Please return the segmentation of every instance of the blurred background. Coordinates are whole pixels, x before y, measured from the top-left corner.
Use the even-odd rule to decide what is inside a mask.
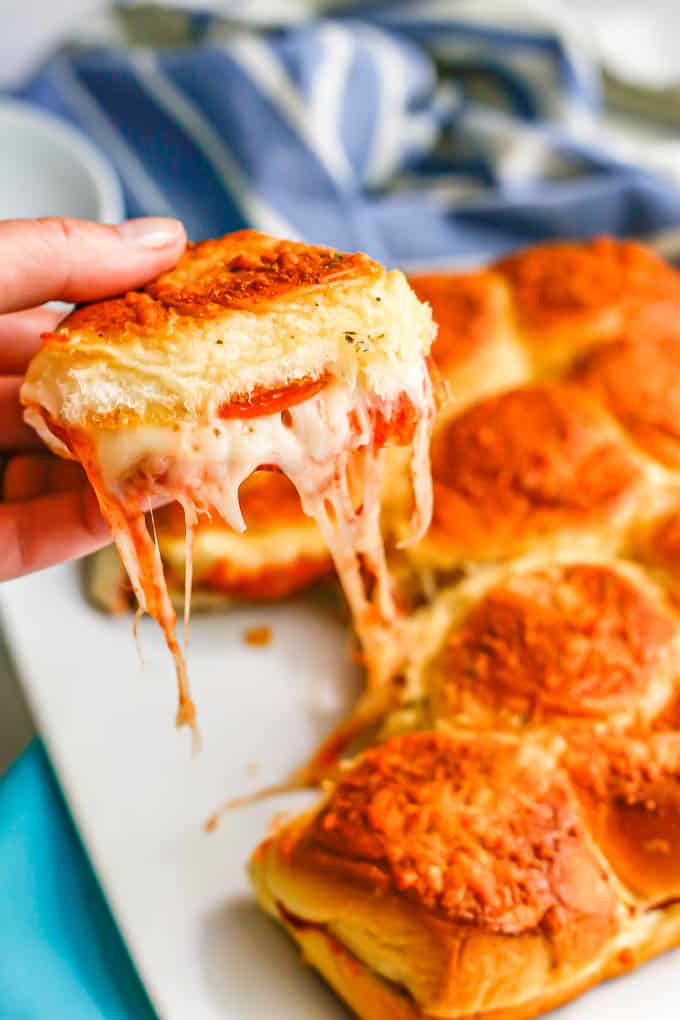
[[[116,222],[125,215],[174,214],[183,219],[193,240],[245,226],[347,248],[361,248],[390,265],[477,264],[511,247],[553,237],[609,233],[653,239],[665,254],[676,254],[680,219],[680,8],[676,0],[564,0],[430,0],[384,3],[320,3],[309,0],[136,3],[99,0],[0,0],[0,217],[64,214]],[[28,741],[32,724],[17,692],[9,657],[0,645],[0,772]]]

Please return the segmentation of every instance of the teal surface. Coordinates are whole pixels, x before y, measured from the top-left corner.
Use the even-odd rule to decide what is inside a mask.
[[[40,741],[34,741],[0,782],[0,1019],[14,1020],[157,1020],[135,970],[78,837]]]

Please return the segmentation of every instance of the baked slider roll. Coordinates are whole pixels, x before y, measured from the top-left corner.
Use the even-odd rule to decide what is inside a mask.
[[[160,622],[175,659],[180,687],[179,723],[193,719],[182,655],[175,634],[175,619],[159,555],[145,523],[145,514],[153,505],[177,500],[185,511],[187,526],[187,575],[191,569],[192,534],[199,514],[213,510],[237,532],[245,526],[238,499],[239,487],[258,467],[277,467],[297,488],[305,512],[317,520],[342,582],[361,635],[374,623],[389,623],[394,612],[378,521],[382,452],[391,443],[412,448],[416,535],[428,526],[431,500],[428,449],[434,402],[427,360],[434,333],[430,309],[418,301],[400,271],[388,272],[366,256],[279,240],[249,230],[190,246],[176,267],[139,291],[76,309],[46,341],[29,367],[22,394],[26,417],[53,451],[83,463],[113,534],[140,605]]]
[[[631,539],[631,554],[644,564],[646,568],[665,589],[669,601],[680,611],[680,491],[670,489],[665,494],[665,499],[651,500],[643,513],[636,520]]]
[[[667,328],[663,333],[648,335],[644,330],[633,332],[594,350],[573,369],[572,378],[590,389],[617,419],[644,452],[672,470],[680,469],[680,309],[677,314],[676,334],[669,333]]]
[[[668,930],[674,930],[676,942],[680,937],[680,732],[655,733],[642,738],[631,738],[619,733],[596,734],[582,730],[570,739],[565,758],[565,763],[585,814],[589,831],[637,909],[641,912],[641,920],[662,933],[664,916]]]
[[[637,505],[646,474],[635,451],[609,415],[590,394],[572,385],[557,382],[511,390],[478,402],[435,432],[431,454],[434,494],[433,520],[425,539],[407,551],[414,569],[446,575],[472,563],[495,562],[533,551],[544,552],[565,548],[616,549]],[[406,528],[404,514],[396,530]]]
[[[321,748],[310,771],[314,780],[334,775],[347,746],[365,747],[400,733],[437,728],[457,731],[523,733],[541,728],[564,734],[583,728],[649,731],[650,727],[671,728],[680,716],[680,621],[663,588],[639,566],[624,560],[577,559],[565,555],[528,558],[478,572],[439,593],[432,603],[411,614],[407,626],[407,657],[389,685],[363,694],[352,715]]]
[[[432,349],[432,358],[446,387],[439,413],[440,420],[451,412],[460,412],[467,404],[491,393],[526,381],[531,373],[531,360],[517,338],[509,288],[502,275],[485,270],[465,273],[445,272],[409,276],[408,281],[420,300],[429,302],[438,330]]]
[[[363,755],[316,810],[294,819],[254,851],[250,871],[261,904],[297,940],[306,961],[320,971],[361,1020],[421,1020],[437,1018],[529,1017],[567,1000],[585,988],[667,945],[654,925],[638,925],[635,914],[588,829],[580,803],[559,760],[559,740],[547,743],[494,736],[421,733],[396,738]],[[680,937],[677,916],[672,938]]]
[[[562,369],[582,353],[625,332],[648,331],[673,328],[680,314],[680,274],[650,249],[636,242],[601,237],[587,242],[565,242],[539,245],[511,255],[496,263],[492,268],[505,279],[511,291],[518,337],[528,347],[538,371],[553,373]]]
[[[648,728],[680,690],[680,625],[663,592],[640,568],[623,561],[600,562],[549,559],[522,563],[468,581],[441,595],[432,607],[419,615],[419,662],[414,660],[403,699],[400,724],[425,728],[442,725],[460,728],[524,731],[527,727],[581,724],[589,727]],[[404,711],[410,700],[411,713]]]
[[[192,564],[194,590],[221,595],[230,600],[260,602],[285,598],[330,575],[333,569],[332,560],[316,522],[303,512],[298,494],[290,480],[279,472],[259,470],[253,473],[239,488],[239,502],[247,529],[242,534],[216,518],[199,520],[193,534]],[[158,542],[168,584],[172,592],[183,592],[186,569],[185,521],[181,505],[174,503],[160,509],[155,515]]]
[[[276,601],[294,595],[332,575],[332,560],[316,522],[303,512],[299,496],[290,480],[279,472],[258,470],[241,484],[238,501],[246,526],[246,532],[237,532],[214,514],[199,518],[193,529],[191,607],[204,609],[219,608],[231,603],[255,603]],[[176,607],[184,606],[187,571],[186,517],[180,504],[171,503],[155,511],[152,526],[158,545],[170,597]],[[97,607],[109,613],[129,612],[134,597],[114,547],[108,547],[88,558],[86,576],[87,594]]]

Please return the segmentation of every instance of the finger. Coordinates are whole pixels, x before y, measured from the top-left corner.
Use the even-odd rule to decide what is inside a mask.
[[[43,444],[33,429],[29,428],[23,420],[23,409],[20,403],[19,393],[23,379],[16,376],[0,377],[0,450],[28,450],[41,448]]]
[[[80,465],[73,461],[62,460],[48,453],[38,453],[17,456],[10,459],[5,469],[3,483],[3,499],[8,502],[25,502],[45,495],[65,492],[87,484],[86,476]]]
[[[146,218],[128,221],[114,227],[80,220],[53,217],[33,220],[15,220],[0,222],[0,312],[11,312],[53,300],[72,302],[88,301],[110,296],[140,285],[176,263],[187,243],[184,228],[176,219]]]
[[[0,505],[0,580],[5,580],[90,553],[108,543],[111,538],[109,529],[100,514],[95,495],[90,486],[83,486],[69,492],[47,496],[25,503],[9,503]]]
[[[49,308],[39,307],[0,316],[0,375],[23,374],[29,361],[41,346],[40,333],[52,331],[63,317],[63,313]]]

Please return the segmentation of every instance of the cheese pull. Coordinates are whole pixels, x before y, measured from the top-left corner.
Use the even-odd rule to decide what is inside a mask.
[[[238,498],[241,485],[259,468],[281,470],[296,487],[304,512],[317,521],[345,591],[371,676],[379,679],[396,612],[380,528],[380,501],[385,447],[395,445],[410,448],[414,504],[413,536],[423,535],[432,516],[428,442],[435,409],[428,357],[435,330],[428,306],[419,301],[400,272],[388,271],[366,256],[278,240],[249,230],[190,246],[177,267],[137,292],[76,309],[46,341],[30,365],[22,391],[26,417],[54,452],[82,462],[110,527],[140,606],[160,623],[175,661],[179,688],[178,724],[193,723],[195,714],[157,542],[146,524],[146,514],[163,504],[177,500],[184,510],[186,525],[186,625],[191,591],[193,532],[202,515],[215,514],[238,533],[246,527]]]

